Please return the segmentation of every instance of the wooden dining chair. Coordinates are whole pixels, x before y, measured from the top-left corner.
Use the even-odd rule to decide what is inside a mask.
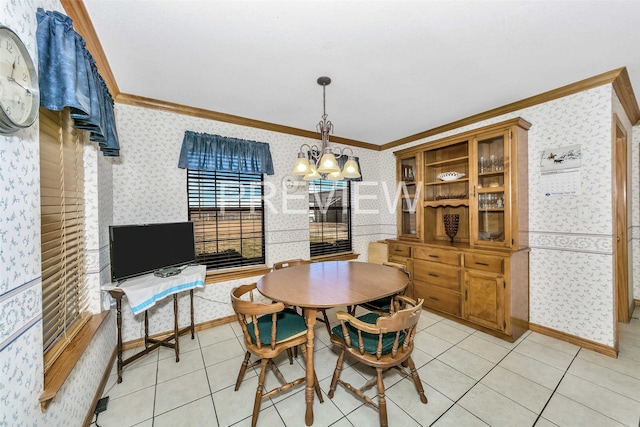
[[[235,392],[239,389],[248,367],[261,365],[252,416],[252,427],[256,426],[262,400],[305,382],[305,376],[288,382],[272,360],[282,352],[298,346],[302,349],[302,353],[306,360],[307,327],[304,318],[292,310],[286,309],[283,303],[270,303],[253,301],[253,292],[257,287],[255,283],[234,288],[231,292],[232,305],[243,332],[244,342],[246,353],[235,386]],[[269,391],[264,391],[264,386],[267,367],[271,369],[282,385]],[[324,402],[322,396],[317,378],[314,371],[314,388],[320,402]],[[250,365],[249,361],[252,354],[260,359]]]
[[[309,260],[297,259],[293,259],[284,261],[274,263],[273,269],[275,270],[302,265],[310,264],[313,262]],[[326,309],[319,308],[318,312],[322,314],[322,318],[318,318],[317,320],[325,324],[328,334],[331,335],[331,328],[326,311]]]
[[[391,368],[398,369],[403,376],[412,378],[422,403],[427,403],[428,401],[411,355],[414,345],[414,340],[423,302],[422,298],[416,301],[406,296],[398,295],[393,298],[392,305],[398,309],[391,315],[381,316],[374,313],[368,313],[357,318],[343,311],[336,313],[341,323],[332,329],[331,342],[339,346],[341,350],[332,379],[328,396],[333,398],[337,385],[341,384],[344,388],[379,411],[380,426],[388,426],[387,412],[383,379],[383,374]],[[340,379],[345,354],[348,354],[357,361],[376,369],[376,375],[359,389]],[[374,403],[364,392],[377,384],[378,404]],[[404,368],[409,367],[409,372]]]
[[[378,299],[357,305],[379,315],[387,315],[393,313],[395,309],[392,304],[393,296],[388,296]],[[412,297],[412,290],[413,288],[411,275],[406,266],[401,264],[385,262],[382,264],[395,268],[404,273],[408,276],[409,283],[402,294],[407,296]],[[348,311],[352,316],[356,316],[356,310],[357,306],[351,306]]]

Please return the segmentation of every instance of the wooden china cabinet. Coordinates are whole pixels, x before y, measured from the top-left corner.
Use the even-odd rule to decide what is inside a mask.
[[[513,342],[528,329],[528,286],[529,263],[528,234],[528,181],[527,132],[531,125],[520,117],[396,152],[398,182],[402,191],[398,211],[398,239],[389,241],[389,261],[406,264],[413,276],[415,296],[425,299],[425,307],[440,314]]]

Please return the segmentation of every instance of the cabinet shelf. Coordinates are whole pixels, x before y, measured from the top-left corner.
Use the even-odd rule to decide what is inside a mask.
[[[425,167],[445,166],[449,164],[453,164],[457,163],[468,162],[469,156],[461,156],[463,157],[459,157],[443,160],[432,162],[425,163]]]
[[[436,185],[448,185],[458,183],[467,182],[470,180],[467,178],[460,178],[460,179],[448,181],[437,181],[425,182],[425,186]]]
[[[423,206],[426,207],[435,207],[433,208],[451,206],[455,207],[460,206],[469,206],[469,199],[443,199],[436,201],[428,201],[424,202]]]

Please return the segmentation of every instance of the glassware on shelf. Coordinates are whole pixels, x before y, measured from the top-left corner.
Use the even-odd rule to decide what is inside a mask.
[[[454,238],[458,231],[458,227],[460,215],[458,214],[444,214],[443,217],[445,232],[450,239],[450,240],[453,245]]]

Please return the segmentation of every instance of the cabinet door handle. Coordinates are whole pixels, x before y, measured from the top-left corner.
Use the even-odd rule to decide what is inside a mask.
[[[436,300],[434,301],[439,301],[439,298],[433,296],[429,296],[429,299]]]
[[[436,258],[436,259],[440,257],[436,255],[429,254],[428,256],[432,258]]]
[[[434,273],[428,273],[429,276],[435,277],[439,277],[439,275]]]
[[[465,301],[469,300],[468,299],[468,290],[465,290]]]
[[[476,197],[476,187],[474,184],[473,189],[473,197]]]
[[[488,263],[480,262],[475,262],[476,265],[486,266],[490,266],[489,265]]]

